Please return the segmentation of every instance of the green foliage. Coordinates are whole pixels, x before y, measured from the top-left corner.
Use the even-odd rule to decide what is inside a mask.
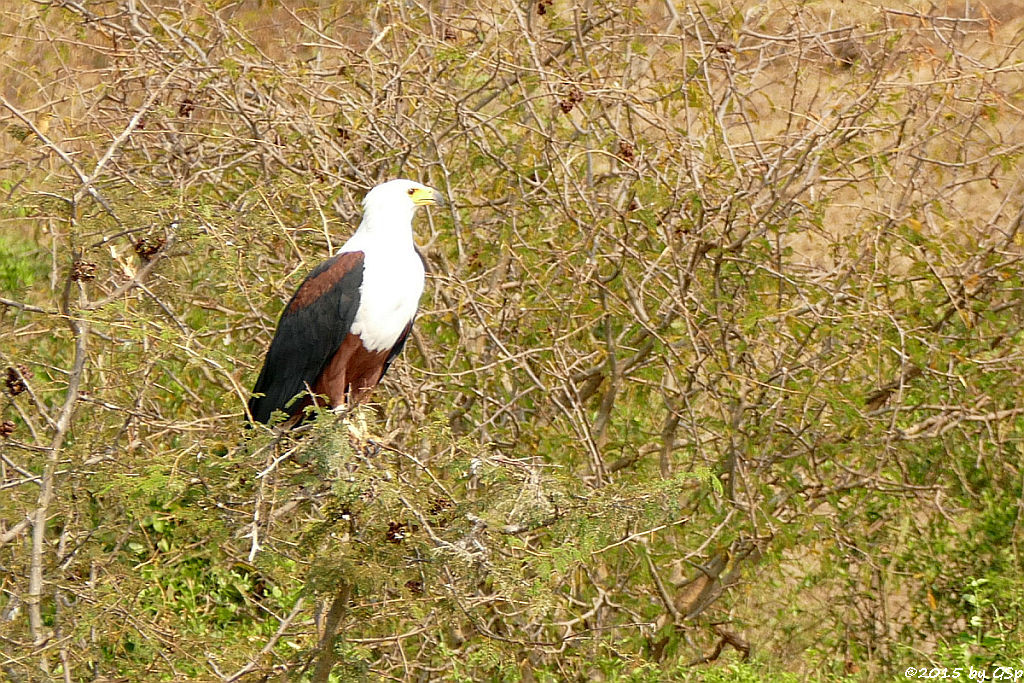
[[[19,66],[6,69],[7,106],[0,270],[0,365],[0,538],[3,677],[16,680],[121,678],[131,680],[312,680],[327,662],[331,680],[886,681],[926,662],[982,668],[1021,663],[1024,597],[1020,552],[1022,272],[1016,146],[1019,48],[1008,27],[946,20],[900,25],[901,13],[834,2],[785,7],[576,5],[544,0],[516,10],[485,4],[440,14],[425,6],[194,3],[185,8],[0,7],[14,31],[2,45]],[[296,432],[243,426],[243,407],[282,306],[307,272],[345,239],[358,219],[363,191],[396,174],[432,182],[454,201],[417,217],[416,231],[431,273],[415,335],[374,397],[383,403],[342,420],[324,411]],[[351,438],[349,424],[365,424],[371,440]],[[25,120],[48,132],[52,147],[33,135]]]
[[[16,235],[0,234],[0,292],[6,296],[20,296],[38,282],[46,277],[49,269],[44,253],[41,254],[37,245],[30,241],[21,239]]]

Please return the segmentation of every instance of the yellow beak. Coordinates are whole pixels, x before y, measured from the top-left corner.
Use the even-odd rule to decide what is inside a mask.
[[[432,188],[423,186],[415,188],[411,191],[410,196],[414,204],[418,206],[427,205],[434,205],[443,206],[444,202],[443,197],[440,192]]]

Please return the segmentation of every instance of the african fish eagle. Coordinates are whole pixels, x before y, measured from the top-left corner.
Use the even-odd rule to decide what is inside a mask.
[[[359,227],[336,255],[319,265],[306,277],[284,309],[248,405],[252,420],[268,423],[275,409],[286,412],[292,425],[302,422],[304,408],[323,395],[330,409],[354,405],[366,399],[402,349],[412,327],[424,286],[425,264],[413,241],[412,218],[417,206],[443,203],[440,192],[410,180],[398,179],[375,186],[363,199],[363,216]],[[303,392],[308,396],[294,401]]]

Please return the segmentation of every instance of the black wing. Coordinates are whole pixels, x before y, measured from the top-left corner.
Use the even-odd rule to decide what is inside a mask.
[[[263,396],[252,396],[248,405],[253,420],[267,423],[275,410],[283,410],[294,397],[315,384],[317,379],[348,333],[359,305],[364,260],[362,252],[346,252],[329,259],[311,272],[297,290],[283,312],[253,392]]]
[[[403,349],[407,339],[410,333],[415,319],[413,319],[407,325],[393,347],[391,348],[382,368],[380,378],[383,378],[394,359],[400,354]]]

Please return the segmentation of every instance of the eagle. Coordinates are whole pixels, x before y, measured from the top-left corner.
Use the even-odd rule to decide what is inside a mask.
[[[363,199],[363,217],[357,230],[335,255],[312,270],[297,289],[283,311],[247,407],[252,420],[269,424],[275,411],[284,411],[289,427],[301,424],[306,406],[326,404],[332,410],[364,402],[404,346],[416,316],[425,281],[425,263],[413,240],[412,219],[417,206],[444,204],[439,191],[406,179],[395,179],[373,187]]]

